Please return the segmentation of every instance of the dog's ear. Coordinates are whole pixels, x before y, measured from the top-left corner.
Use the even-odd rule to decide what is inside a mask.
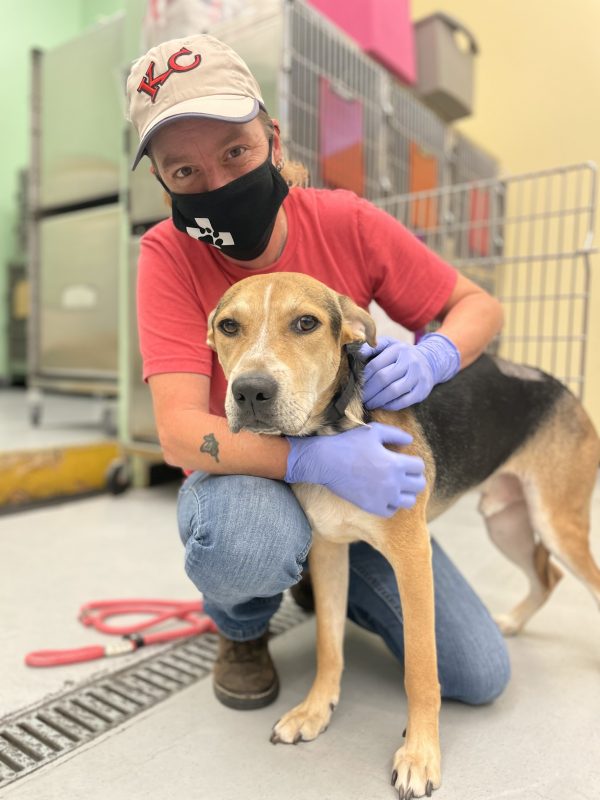
[[[216,348],[214,340],[213,325],[213,321],[215,316],[218,309],[218,305],[216,308],[212,310],[208,317],[207,322],[207,335],[206,342],[212,349],[216,351]]]
[[[366,340],[370,346],[376,346],[376,326],[372,317],[345,295],[338,294],[338,298],[341,308],[343,316],[342,333],[342,344]]]

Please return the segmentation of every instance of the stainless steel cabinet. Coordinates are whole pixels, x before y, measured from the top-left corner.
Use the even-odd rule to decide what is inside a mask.
[[[116,379],[118,354],[118,278],[119,242],[122,210],[118,204],[52,216],[39,222],[40,259],[39,288],[39,374],[45,376]]]
[[[119,193],[119,176],[124,110],[122,76],[124,15],[118,15],[60,46],[44,51],[40,62],[39,111],[40,172],[39,209],[56,208]]]

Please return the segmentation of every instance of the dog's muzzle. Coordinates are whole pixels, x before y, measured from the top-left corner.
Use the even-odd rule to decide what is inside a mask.
[[[236,419],[238,427],[245,427],[258,428],[263,427],[270,428],[274,408],[274,404],[278,394],[279,386],[274,378],[264,373],[258,372],[249,372],[237,377],[231,385],[231,393],[236,405],[237,412]]]

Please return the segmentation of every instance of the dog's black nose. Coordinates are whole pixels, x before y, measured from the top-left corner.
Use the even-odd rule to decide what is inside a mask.
[[[262,373],[247,373],[236,378],[232,384],[232,393],[235,400],[239,407],[245,410],[252,407],[256,410],[261,407],[264,408],[274,400],[278,390],[278,383],[271,377]]]

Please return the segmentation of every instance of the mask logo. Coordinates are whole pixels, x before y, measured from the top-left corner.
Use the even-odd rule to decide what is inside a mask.
[[[154,103],[159,89],[174,72],[187,72],[199,66],[202,60],[200,55],[196,54],[192,62],[186,65],[178,64],[177,59],[183,55],[193,55],[189,49],[182,47],[180,50],[170,56],[167,62],[169,69],[157,76],[154,75],[155,62],[151,61],[142,80],[137,89],[138,93],[144,92],[150,96],[152,103]]]
[[[193,238],[197,240],[206,241],[221,250],[221,245],[234,245],[234,240],[230,232],[215,232],[208,218],[195,218],[195,222],[198,224],[199,228],[186,227],[187,233]]]

